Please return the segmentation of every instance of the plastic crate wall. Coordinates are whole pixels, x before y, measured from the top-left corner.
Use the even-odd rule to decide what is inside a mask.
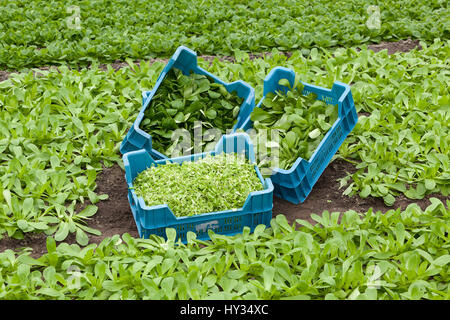
[[[335,80],[331,90],[300,81],[304,87],[302,94],[306,94],[313,93],[317,94],[317,99],[325,102],[331,105],[338,105],[338,118],[322,140],[309,160],[299,157],[295,162],[290,169],[286,170],[278,168],[274,169],[271,177],[274,187],[274,194],[281,198],[296,204],[304,201],[338,149],[357,123],[358,119],[356,110],[349,85]],[[295,80],[295,72],[290,69],[282,67],[274,67],[266,77],[264,81],[263,97],[259,102],[256,107],[260,107],[265,98],[268,93],[279,91],[286,93],[290,89],[278,83],[283,79],[287,79],[292,87]],[[253,127],[253,123],[250,119],[250,115],[238,129],[248,130]]]
[[[231,83],[226,83],[214,75],[197,65],[197,55],[193,50],[183,46],[179,46],[160,74],[153,89],[150,91],[143,92],[143,105],[137,117],[120,146],[120,151],[123,155],[128,152],[143,149],[156,156],[160,159],[167,159],[168,157],[161,152],[164,150],[156,150],[152,149],[152,142],[151,135],[140,128],[140,124],[144,118],[144,113],[149,104],[168,72],[173,68],[181,70],[184,75],[188,75],[192,73],[204,75],[210,77],[216,82],[224,86],[229,93],[235,91],[238,96],[244,100],[240,107],[240,110],[235,125],[230,129],[233,133],[236,128],[241,126],[245,120],[250,114],[255,106],[255,100],[254,89],[249,85],[243,81],[239,80]]]
[[[209,154],[214,156],[223,152],[230,153],[244,153],[251,163],[255,162],[253,146],[247,134],[243,133],[230,134],[221,137],[214,151],[155,161],[146,150],[133,151],[122,155],[125,167],[125,175],[129,189],[128,194],[130,205],[137,227],[140,236],[146,238],[153,234],[165,237],[165,228],[174,228],[177,232],[177,237],[185,243],[187,231],[191,231],[197,234],[197,239],[209,240],[208,230],[212,229],[215,233],[230,235],[242,232],[243,226],[249,226],[252,232],[257,225],[262,224],[269,226],[272,217],[273,197],[273,186],[270,179],[264,179],[255,164],[255,171],[260,179],[264,190],[251,192],[247,198],[242,208],[235,210],[228,210],[184,217],[176,217],[166,203],[148,207],[142,198],[137,196],[133,188],[133,181],[138,174],[151,166],[157,166],[169,163],[182,163],[186,161],[195,161],[204,157]]]

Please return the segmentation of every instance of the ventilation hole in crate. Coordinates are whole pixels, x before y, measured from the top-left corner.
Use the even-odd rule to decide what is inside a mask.
[[[178,236],[179,236],[178,238],[182,240],[180,241],[186,241],[187,239],[187,233],[185,232],[181,232],[183,233],[179,233]]]
[[[159,236],[165,236],[165,228],[160,228],[156,229],[156,234]]]
[[[253,215],[253,226],[255,227],[260,224],[262,224],[262,214],[260,213]]]

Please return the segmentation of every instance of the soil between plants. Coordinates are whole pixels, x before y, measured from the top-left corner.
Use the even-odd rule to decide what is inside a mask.
[[[419,43],[421,41],[417,40],[407,39],[406,40],[402,40],[394,42],[382,42],[378,44],[374,44],[368,45],[368,49],[375,51],[373,52],[378,52],[382,50],[387,49],[388,50],[388,54],[393,54],[397,52],[407,52],[416,48],[420,50],[422,49]]]

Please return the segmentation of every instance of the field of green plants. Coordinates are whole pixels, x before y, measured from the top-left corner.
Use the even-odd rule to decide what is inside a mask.
[[[45,64],[57,64],[64,63],[85,65],[92,61],[112,62],[117,59],[146,59],[157,56],[170,56],[181,43],[204,54],[232,54],[236,48],[252,52],[270,51],[271,47],[287,51],[311,48],[315,46],[326,48],[338,46],[346,46],[412,37],[431,41],[435,38],[449,38],[448,22],[450,18],[446,0],[357,1],[351,0],[341,1],[338,6],[333,1],[317,0],[307,3],[293,0],[273,1],[212,0],[198,1],[187,0],[175,1],[155,1],[139,0],[130,2],[125,0],[85,0],[77,1],[49,0],[18,1],[2,0],[0,10],[0,67],[14,68],[29,67]],[[367,20],[376,14],[371,5],[378,5],[381,22],[379,28],[369,29],[366,25]]]
[[[28,239],[45,233],[47,254],[31,257],[31,249],[16,250],[12,247],[0,252],[0,299],[449,299],[450,235],[450,51],[449,28],[450,15],[446,1],[341,1],[338,7],[331,1],[314,0],[306,4],[300,1],[138,1],[106,0],[67,2],[58,0],[46,1],[0,0],[0,70],[9,75],[0,84],[0,241]],[[92,243],[89,236],[101,233],[88,225],[101,201],[116,201],[97,191],[97,177],[107,168],[117,164],[123,169],[119,146],[142,106],[142,91],[151,90],[165,64],[150,58],[169,58],[180,44],[203,54],[218,56],[213,60],[199,59],[200,66],[227,82],[243,80],[255,88],[256,102],[262,98],[264,78],[273,67],[282,66],[293,69],[302,81],[330,89],[335,80],[350,84],[359,119],[357,124],[332,160],[349,162],[356,169],[339,180],[343,196],[349,199],[379,198],[392,209],[385,211],[310,212],[315,224],[299,219],[289,224],[283,214],[274,215],[270,228],[259,227],[251,234],[247,228],[242,234],[231,237],[210,233],[211,241],[196,240],[194,233],[188,233],[188,244],[176,243],[174,229],[166,229],[167,240],[153,235],[150,239],[136,239],[125,233],[107,237],[100,243]],[[420,47],[404,52],[371,51],[366,45],[409,38],[420,40]],[[373,30],[365,23],[379,9],[380,27]],[[174,125],[183,128],[189,116],[180,111]],[[129,64],[116,71],[109,63],[118,60]],[[411,203],[404,209],[396,207],[399,197]],[[205,117],[213,122],[216,117],[212,108]],[[160,136],[170,131],[161,124]],[[426,201],[427,207],[419,207],[417,201]]]

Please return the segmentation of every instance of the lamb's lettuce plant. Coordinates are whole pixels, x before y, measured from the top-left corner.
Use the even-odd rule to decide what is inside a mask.
[[[210,230],[211,241],[198,241],[193,233],[189,231],[187,244],[175,242],[176,234],[175,229],[166,229],[167,240],[153,235],[148,239],[135,239],[127,234],[104,239],[99,245],[92,244],[82,248],[75,244],[62,243],[57,246],[52,236],[47,239],[47,253],[36,259],[30,257],[29,252],[15,253],[10,249],[0,253],[0,299],[230,299],[382,299],[397,300],[413,299],[448,300],[450,259],[448,232],[450,212],[440,200],[433,198],[425,211],[413,203],[404,210],[390,210],[384,213],[370,210],[363,214],[350,211],[343,213],[325,211],[320,215],[312,215],[315,225],[301,219],[290,225],[284,215],[277,215],[271,222],[271,229],[259,224],[251,234],[248,227],[240,234],[232,237],[216,234]]]
[[[86,65],[94,61],[111,62],[128,59],[147,59],[157,57],[170,57],[179,45],[183,44],[202,54],[232,55],[234,48],[251,52],[266,52],[274,48],[284,51],[302,50],[306,53],[313,47],[327,48],[357,45],[364,43],[413,38],[431,41],[436,38],[448,39],[448,27],[449,15],[446,1],[439,0],[399,0],[381,1],[361,0],[356,4],[351,0],[341,0],[338,8],[329,0],[316,0],[305,4],[290,0],[264,1],[252,0],[231,5],[227,0],[204,0],[193,5],[190,0],[181,0],[171,3],[155,1],[135,1],[131,2],[102,0],[78,1],[72,3],[62,0],[3,0],[0,9],[0,69],[30,67],[68,63],[72,65]],[[378,28],[369,28],[367,23],[373,19],[373,12],[369,10],[376,3],[381,21]]]
[[[97,174],[106,166],[110,166],[116,163],[122,164],[118,151],[119,144],[131,124],[141,105],[141,90],[149,90],[164,65],[160,63],[153,64],[143,63],[138,67],[130,62],[131,67],[116,71],[109,66],[107,72],[96,67],[79,71],[61,67],[57,70],[42,71],[14,74],[7,80],[0,83],[0,237],[4,234],[14,238],[22,238],[25,232],[44,232],[49,235],[54,234],[57,241],[63,241],[69,233],[75,233],[79,244],[88,244],[86,232],[96,234],[100,233],[86,226],[84,222],[97,212],[95,204],[109,196],[95,193]],[[88,199],[90,204],[83,210],[79,210]]]

